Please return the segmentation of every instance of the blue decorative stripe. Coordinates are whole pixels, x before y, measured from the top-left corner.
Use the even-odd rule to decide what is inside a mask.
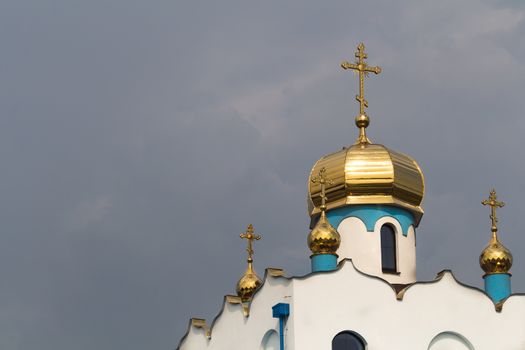
[[[311,266],[312,272],[323,271],[328,271],[335,270],[337,266],[337,255],[333,254],[317,254],[319,255],[315,255],[311,256]]]
[[[414,216],[409,211],[399,207],[384,205],[349,205],[347,206],[327,211],[327,216],[332,226],[337,228],[341,222],[343,220],[349,217],[357,217],[365,223],[368,232],[374,231],[374,228],[377,221],[383,217],[387,216],[395,218],[399,223],[402,229],[404,236],[407,236],[409,227],[415,223]]]
[[[496,303],[508,297],[511,293],[511,275],[506,273],[501,273],[497,274],[490,274],[484,276],[484,284],[486,293],[490,296],[495,303]]]

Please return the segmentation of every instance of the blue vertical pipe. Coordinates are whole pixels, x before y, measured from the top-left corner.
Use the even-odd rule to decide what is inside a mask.
[[[282,316],[280,317],[279,318],[279,330],[280,346],[280,350],[284,350],[284,317]]]
[[[285,303],[278,303],[272,307],[272,313],[274,318],[279,318],[279,330],[280,346],[280,350],[284,350],[285,349],[284,340],[284,324],[286,320],[290,313],[289,306],[289,304]]]

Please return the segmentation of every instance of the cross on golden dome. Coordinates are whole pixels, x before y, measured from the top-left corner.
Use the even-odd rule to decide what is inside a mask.
[[[326,174],[326,168],[324,167],[319,170],[319,171],[318,175],[311,178],[311,183],[315,183],[319,182],[321,189],[321,203],[320,210],[325,212],[326,208],[326,199],[327,199],[325,191],[326,185],[331,185],[333,184],[333,180],[326,177],[325,172]]]
[[[350,69],[358,72],[359,76],[359,95],[356,95],[356,99],[360,105],[360,110],[359,114],[356,118],[356,124],[360,130],[360,134],[358,139],[358,143],[370,143],[370,140],[366,136],[365,130],[369,123],[369,119],[364,108],[368,108],[368,103],[365,98],[364,93],[364,80],[368,75],[369,71],[378,75],[381,71],[381,68],[377,66],[368,66],[365,60],[368,56],[365,52],[365,44],[360,43],[354,56],[358,59],[353,63],[345,61],[341,63],[341,67],[346,70]]]
[[[489,205],[491,208],[491,213],[490,217],[491,219],[492,225],[491,229],[494,234],[497,232],[497,224],[498,220],[496,214],[496,208],[500,208],[504,206],[505,202],[497,201],[497,197],[495,189],[493,189],[490,193],[490,195],[488,199],[481,202],[484,205]]]
[[[240,236],[241,239],[247,239],[247,247],[246,251],[248,252],[248,261],[249,263],[253,262],[253,254],[254,252],[252,244],[254,240],[260,240],[262,236],[254,234],[254,229],[252,224],[249,224],[245,233],[241,233]]]
[[[326,177],[326,168],[322,167],[319,171],[317,176],[311,177],[310,181],[313,183],[319,183],[321,190],[320,194],[321,200],[321,204],[319,208],[321,212],[319,219],[309,235],[307,241],[310,249],[314,255],[319,254],[335,254],[340,245],[341,240],[340,235],[334,227],[330,223],[326,216],[326,185],[333,185],[333,180]]]
[[[244,274],[238,282],[236,287],[237,295],[241,298],[244,303],[250,300],[255,292],[259,287],[261,285],[262,281],[256,273],[253,268],[253,253],[254,253],[252,244],[254,240],[260,240],[262,236],[254,234],[253,224],[249,224],[246,231],[247,232],[239,234],[241,239],[246,239],[248,243],[247,242],[248,261],[247,259],[248,264],[247,268]]]
[[[491,214],[490,216],[492,224],[491,231],[492,229],[492,236],[486,248],[482,252],[479,260],[481,268],[483,269],[486,275],[495,274],[508,273],[513,263],[513,257],[510,251],[499,241],[497,233],[497,224],[498,220],[496,214],[496,209],[503,207],[505,203],[497,200],[496,191],[493,188],[488,199],[481,202],[483,205],[487,205],[491,207]]]

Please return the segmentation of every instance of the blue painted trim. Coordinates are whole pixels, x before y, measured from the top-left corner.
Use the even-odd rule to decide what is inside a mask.
[[[498,274],[490,274],[483,276],[484,280],[484,285],[486,293],[491,297],[494,302],[498,302],[508,297],[511,293],[511,275],[506,273],[500,273]]]
[[[284,323],[287,317],[289,316],[290,312],[289,304],[285,303],[278,303],[272,307],[272,314],[274,318],[279,318],[279,330],[280,346],[280,350],[284,350],[285,349],[284,344]]]
[[[318,254],[316,255],[312,255],[311,258],[311,268],[312,272],[325,271],[331,271],[336,269],[337,265],[337,255],[333,254]]]
[[[347,206],[327,211],[327,216],[332,226],[337,228],[342,221],[343,220],[349,217],[357,217],[365,223],[368,232],[374,231],[374,228],[377,221],[383,217],[388,216],[395,218],[399,223],[402,229],[404,237],[408,235],[408,229],[411,225],[416,226],[414,217],[412,213],[405,209],[393,206],[381,205],[349,205]]]

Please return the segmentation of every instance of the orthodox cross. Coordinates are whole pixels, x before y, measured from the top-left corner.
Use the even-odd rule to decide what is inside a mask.
[[[311,178],[311,182],[314,183],[319,183],[321,188],[321,203],[320,210],[325,212],[326,208],[326,184],[331,185],[333,184],[333,180],[326,177],[326,168],[322,167],[319,171],[318,175],[314,177]]]
[[[245,233],[241,233],[240,236],[241,239],[247,239],[248,243],[246,251],[248,252],[248,261],[249,263],[253,262],[253,252],[254,254],[252,243],[255,240],[260,240],[262,236],[254,234],[254,229],[252,224],[249,224]]]
[[[490,193],[489,199],[487,200],[483,200],[481,203],[484,205],[489,205],[491,208],[491,213],[490,217],[492,222],[492,226],[491,229],[494,234],[497,232],[497,224],[498,220],[496,214],[496,208],[500,208],[504,206],[506,204],[503,202],[497,201],[497,197],[495,189],[493,189]]]
[[[364,109],[368,107],[368,103],[365,98],[364,93],[364,80],[368,75],[369,71],[378,74],[381,72],[381,68],[377,66],[368,66],[365,60],[368,56],[365,52],[365,44],[360,43],[354,56],[358,59],[353,63],[345,61],[341,63],[341,67],[346,70],[350,69],[358,72],[359,76],[359,95],[356,95],[356,99],[360,105],[360,110],[359,114],[356,118],[356,123],[360,130],[359,142],[366,143],[370,141],[366,138],[365,129],[369,125],[369,120]]]

